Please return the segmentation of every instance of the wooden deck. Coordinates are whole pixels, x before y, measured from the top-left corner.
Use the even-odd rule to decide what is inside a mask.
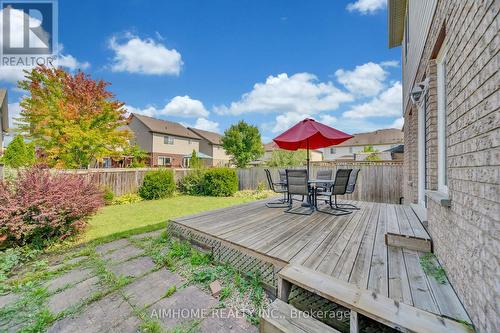
[[[171,222],[172,226],[183,228],[204,238],[221,242],[252,257],[257,257],[272,263],[279,269],[288,263],[301,265],[364,289],[376,292],[396,301],[442,316],[458,320],[470,321],[463,307],[449,283],[441,284],[422,270],[419,260],[425,253],[416,251],[385,245],[385,233],[392,233],[428,239],[428,235],[411,207],[401,205],[346,201],[356,205],[362,209],[346,216],[333,216],[317,212],[309,216],[286,214],[283,209],[267,208],[261,201],[248,204],[226,208],[177,219]]]

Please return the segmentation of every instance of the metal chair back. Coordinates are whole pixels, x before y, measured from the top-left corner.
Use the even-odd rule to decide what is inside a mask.
[[[334,183],[331,190],[333,195],[339,195],[346,194],[346,191],[352,169],[338,169],[336,173],[336,175]]]
[[[278,172],[280,180],[280,181],[285,182],[286,182],[286,170],[282,169],[279,169]]]
[[[308,177],[307,170],[300,170],[302,169],[294,170],[290,170],[286,169],[286,175],[288,191],[289,195],[299,195],[308,196],[309,194]]]
[[[316,179],[321,180],[332,180],[333,172],[333,170],[329,169],[331,170],[318,170],[316,175]],[[323,188],[326,189],[332,184],[330,183],[323,183],[319,182],[315,185],[319,188]]]
[[[269,169],[264,169],[264,171],[265,171],[268,182],[269,189],[275,192],[274,183],[273,183],[271,175]]]
[[[356,183],[357,182],[357,178],[360,171],[360,169],[353,169],[351,172],[347,186],[346,190],[346,194],[350,194],[354,192]]]

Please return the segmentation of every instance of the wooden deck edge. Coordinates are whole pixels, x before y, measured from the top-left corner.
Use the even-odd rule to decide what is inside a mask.
[[[272,264],[279,269],[280,269],[289,264],[285,261],[276,257],[270,256],[258,251],[250,249],[230,241],[204,232],[181,223],[171,220],[173,221],[168,222],[189,230],[192,232],[198,233],[209,239],[215,240],[226,246],[250,255],[259,259],[260,260],[271,263]]]
[[[429,239],[407,235],[400,234],[389,232],[385,233],[385,245],[390,246],[396,247],[423,252],[432,252],[432,241]]]
[[[369,290],[361,289],[354,285],[302,266],[296,265],[288,265],[278,273],[278,294],[282,297],[288,297],[287,293],[291,284],[298,286],[331,301],[372,319],[399,330],[405,330],[424,333],[459,332],[468,333],[473,332],[469,327],[457,321],[431,313],[427,311],[399,302]]]

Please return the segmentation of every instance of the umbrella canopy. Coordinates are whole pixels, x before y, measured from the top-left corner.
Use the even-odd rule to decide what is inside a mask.
[[[318,122],[312,119],[304,119],[286,131],[275,138],[273,140],[279,147],[286,150],[309,149],[316,149],[339,144],[353,137],[350,135]]]
[[[309,149],[316,149],[339,144],[353,137],[350,135],[318,122],[312,119],[304,119],[280,135],[272,140],[281,148],[287,150],[307,149],[307,169],[309,175]]]

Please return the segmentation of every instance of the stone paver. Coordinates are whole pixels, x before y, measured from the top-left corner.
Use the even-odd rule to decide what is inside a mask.
[[[84,260],[88,258],[87,256],[79,256],[70,259],[66,261],[65,262],[66,265],[71,265],[79,263]]]
[[[99,277],[93,277],[77,284],[72,287],[51,296],[48,301],[48,306],[51,312],[56,314],[64,310],[69,307],[73,306],[79,303],[83,300],[91,296],[95,292],[99,290]]]
[[[127,239],[120,239],[115,241],[114,241],[97,246],[95,249],[97,253],[102,254],[122,248],[131,244]]]
[[[76,267],[71,270],[63,274],[48,282],[46,285],[49,292],[53,292],[62,288],[70,284],[74,284],[82,281],[87,279],[92,276],[92,270],[89,268]]]
[[[161,269],[140,278],[123,288],[123,294],[131,304],[140,308],[151,305],[164,296],[166,292],[171,286],[175,285],[179,288],[182,283],[181,278],[176,274],[170,272],[165,269]],[[172,297],[177,294],[175,292]]]
[[[154,269],[155,265],[151,258],[147,257],[139,257],[134,259],[117,264],[108,266],[110,271],[111,270],[115,275],[120,276],[125,276],[136,277],[147,273]]]
[[[10,304],[12,304],[14,303],[21,298],[21,296],[17,294],[11,293],[8,294],[0,296],[0,308],[3,308]]]
[[[127,246],[108,253],[103,256],[103,259],[107,261],[114,262],[119,262],[124,261],[136,256],[140,255],[144,253],[144,250],[141,249],[133,245],[129,245]]]
[[[219,316],[220,317],[212,316],[203,320],[199,327],[199,332],[206,332],[229,333],[258,333],[259,331],[257,327],[251,324],[243,318],[239,317],[227,317],[228,312],[225,313],[221,312]],[[226,317],[223,316],[226,315]]]
[[[170,297],[162,299],[147,309],[147,314],[150,318],[157,319],[161,322],[165,329],[169,330],[183,323],[189,322],[189,321],[202,319],[203,311],[206,311],[205,315],[210,312],[208,310],[217,304],[217,300],[203,292],[195,286],[191,286],[176,292]]]
[[[113,294],[106,297],[89,305],[82,313],[59,320],[53,326],[48,329],[48,333],[72,333],[77,332],[81,333],[114,332],[126,333],[129,332],[136,332],[141,321],[133,314],[133,309],[125,299],[118,294]]]
[[[137,239],[152,238],[159,237],[164,230],[155,230],[157,231],[146,232],[148,233],[138,234],[130,237],[133,239]]]

